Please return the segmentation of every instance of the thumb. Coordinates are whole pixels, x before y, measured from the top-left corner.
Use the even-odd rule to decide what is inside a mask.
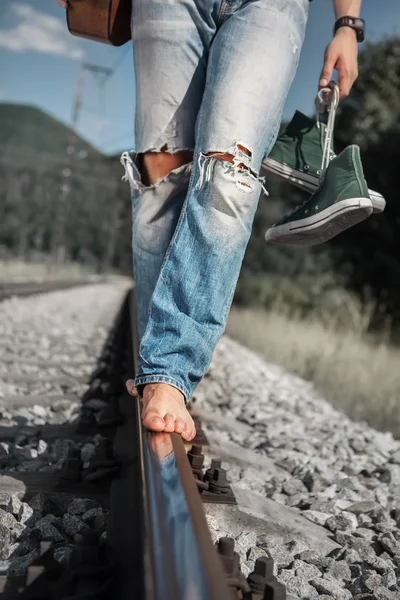
[[[324,64],[320,77],[319,84],[320,87],[324,87],[328,85],[332,78],[332,74],[335,64],[335,57],[331,54],[326,54]]]

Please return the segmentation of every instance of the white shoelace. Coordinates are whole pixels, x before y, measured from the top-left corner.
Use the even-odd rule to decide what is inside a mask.
[[[339,86],[334,82],[331,83],[332,87],[326,87],[319,90],[316,101],[317,107],[317,127],[320,128],[321,124],[319,119],[322,109],[325,105],[328,112],[328,118],[325,130],[325,135],[321,168],[321,176],[324,174],[331,160],[335,155],[333,148],[333,141],[335,117],[339,101]]]

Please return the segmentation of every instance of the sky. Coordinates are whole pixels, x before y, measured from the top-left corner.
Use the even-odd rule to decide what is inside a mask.
[[[103,152],[111,153],[134,148],[134,125],[135,87],[132,51],[130,43],[118,48],[86,40],[70,35],[66,26],[65,11],[59,7],[55,0],[0,0],[0,102],[12,102],[38,106],[67,124],[71,124],[72,106],[82,64],[87,63],[110,68],[114,71],[105,81],[89,72],[85,74],[82,106],[77,124],[77,132]],[[289,120],[297,108],[308,115],[312,114],[325,47],[331,38],[334,19],[332,0],[314,0],[310,5],[310,14],[298,71],[287,100],[284,111],[284,119]],[[400,0],[363,0],[361,16],[366,20],[366,38],[371,41],[376,41],[391,35],[400,35]]]

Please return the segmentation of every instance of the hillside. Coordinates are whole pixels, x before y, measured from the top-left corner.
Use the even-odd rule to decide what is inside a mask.
[[[10,156],[14,157],[18,154],[46,154],[56,158],[65,156],[70,128],[63,123],[37,107],[7,103],[0,103],[0,157]],[[85,150],[88,154],[87,159],[92,162],[105,156],[78,135],[78,144],[79,150]]]

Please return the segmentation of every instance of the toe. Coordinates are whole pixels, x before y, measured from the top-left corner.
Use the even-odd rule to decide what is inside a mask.
[[[150,411],[143,416],[143,423],[146,428],[152,431],[163,431],[165,428],[165,421],[156,411]]]
[[[130,379],[126,381],[126,388],[130,395],[131,394],[133,396],[137,396],[137,391],[134,384],[134,380]]]
[[[167,414],[166,414],[164,418],[165,426],[164,431],[169,432],[173,432],[175,428],[175,419],[173,415],[169,413]]]
[[[183,432],[185,428],[185,424],[184,421],[178,418],[175,421],[175,432],[180,433],[182,433]]]
[[[190,426],[186,425],[184,430],[183,430],[181,434],[183,438],[187,441],[189,441],[192,439],[191,434],[191,430]]]

